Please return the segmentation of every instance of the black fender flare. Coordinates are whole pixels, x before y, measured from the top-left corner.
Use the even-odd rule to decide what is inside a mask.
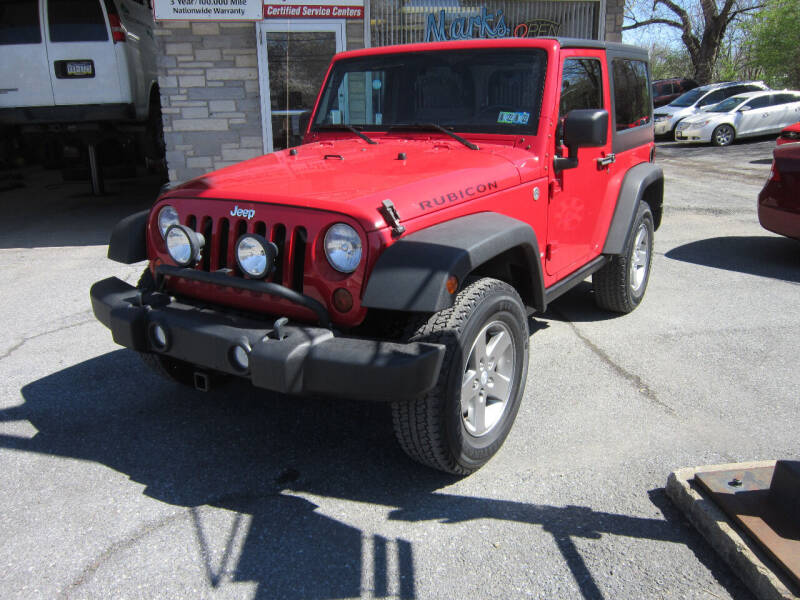
[[[414,312],[435,312],[451,307],[455,296],[447,291],[447,279],[455,275],[461,288],[469,274],[505,252],[514,250],[516,259],[525,270],[525,279],[520,294],[526,302],[538,308],[544,306],[544,289],[538,241],[534,230],[529,224],[498,213],[484,212],[461,217],[406,235],[387,248],[378,259],[370,275],[362,300],[362,305],[369,308]]]
[[[147,259],[146,242],[146,231],[149,209],[130,215],[119,221],[112,231],[107,255],[109,259],[126,264],[133,264]]]
[[[645,200],[650,204],[654,219],[654,228],[658,228],[661,221],[663,198],[663,171],[659,166],[646,162],[634,166],[626,173],[621,186],[615,209],[603,249],[603,254],[610,255],[618,255],[623,253],[626,241],[630,233],[640,201]]]

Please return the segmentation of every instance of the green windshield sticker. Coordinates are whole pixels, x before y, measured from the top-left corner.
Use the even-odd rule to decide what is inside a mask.
[[[531,114],[527,112],[509,112],[501,111],[498,116],[497,123],[516,125],[527,125]]]

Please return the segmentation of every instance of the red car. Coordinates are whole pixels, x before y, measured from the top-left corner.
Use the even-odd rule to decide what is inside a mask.
[[[800,142],[800,122],[793,124],[786,127],[781,131],[777,140],[777,144],[779,145],[796,142]]]
[[[768,230],[790,238],[800,239],[800,143],[791,143],[782,145],[773,151],[774,158],[770,177],[759,195],[758,204],[758,215],[761,225]]]
[[[668,104],[686,92],[699,86],[694,80],[683,78],[671,78],[669,79],[657,80],[653,81],[652,85],[653,105],[657,108]]]

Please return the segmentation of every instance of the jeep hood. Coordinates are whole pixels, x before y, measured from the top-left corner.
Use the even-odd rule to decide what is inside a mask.
[[[276,152],[216,171],[190,181],[166,193],[164,198],[210,198],[245,203],[264,203],[296,206],[349,214],[361,222],[367,232],[387,226],[379,210],[386,199],[393,201],[403,223],[425,214],[503,190],[540,175],[541,163],[534,154],[508,145],[479,143],[480,150],[472,150],[453,140],[382,137],[374,146],[360,139],[350,139],[316,142],[300,146],[293,150]]]

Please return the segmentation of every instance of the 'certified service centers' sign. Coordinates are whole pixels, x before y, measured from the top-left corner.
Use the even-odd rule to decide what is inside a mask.
[[[154,15],[156,20],[261,20],[263,12],[263,0],[154,0]]]

